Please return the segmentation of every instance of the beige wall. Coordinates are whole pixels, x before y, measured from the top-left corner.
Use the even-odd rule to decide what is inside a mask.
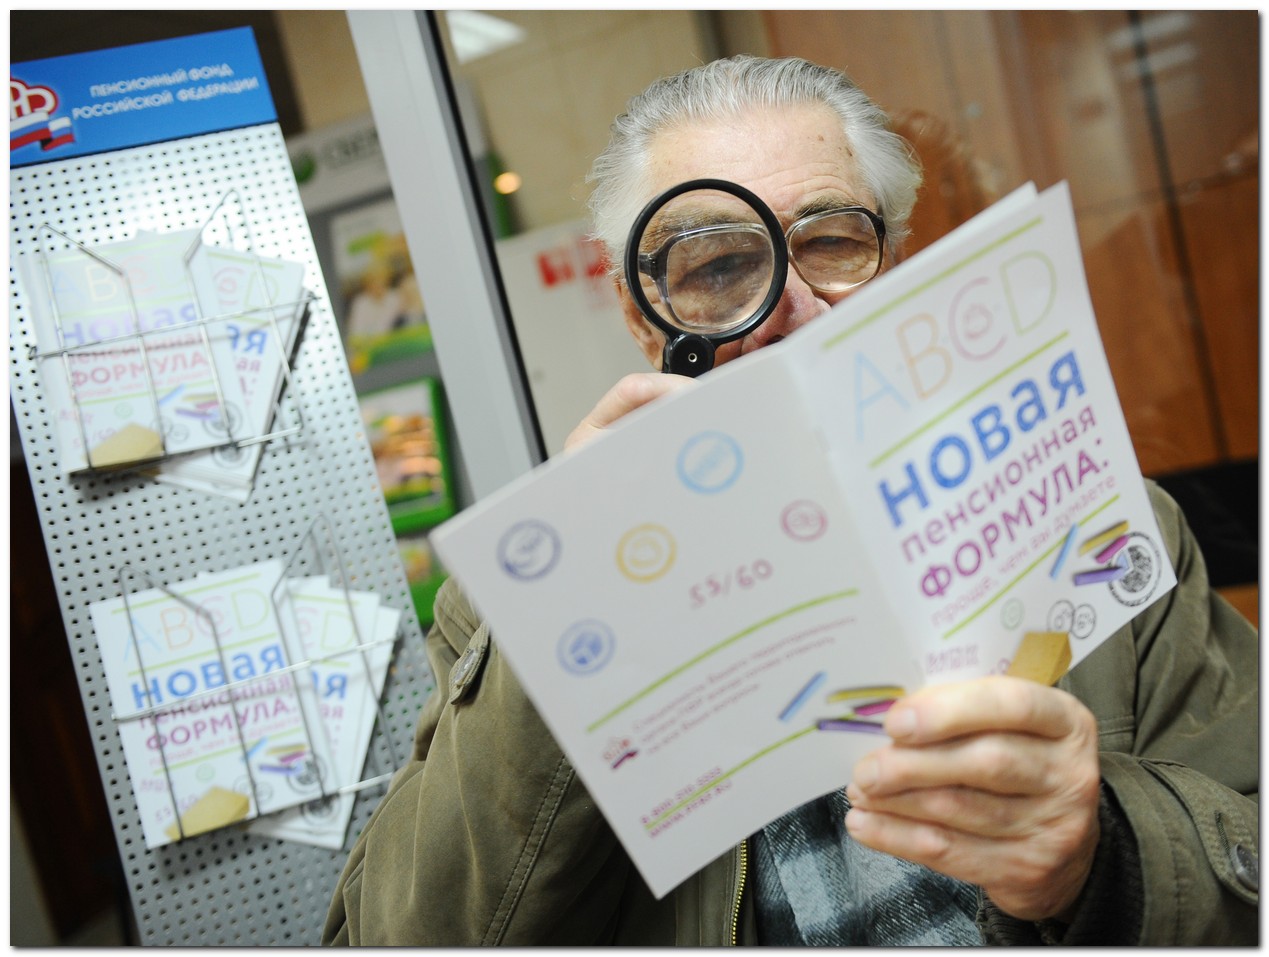
[[[525,41],[454,68],[456,75],[469,83],[481,108],[490,146],[499,156],[504,166],[520,175],[524,185],[516,196],[517,213],[525,230],[578,218],[584,214],[585,178],[591,160],[606,144],[609,123],[622,109],[627,99],[654,79],[708,58],[699,15],[686,11],[505,11],[495,13],[525,30]]]

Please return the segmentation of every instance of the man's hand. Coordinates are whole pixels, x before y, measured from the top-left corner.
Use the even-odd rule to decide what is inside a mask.
[[[1005,912],[1020,919],[1068,918],[1089,874],[1098,841],[1099,764],[1096,720],[1083,704],[1065,692],[1011,676],[990,678],[923,689],[896,702],[887,715],[884,728],[894,741],[859,760],[846,795],[853,805],[846,818],[848,832],[861,843],[979,886]]]
[[[624,415],[674,390],[693,384],[695,380],[684,376],[656,373],[633,373],[623,377],[603,396],[592,410],[565,440],[564,450],[571,450],[595,438]]]

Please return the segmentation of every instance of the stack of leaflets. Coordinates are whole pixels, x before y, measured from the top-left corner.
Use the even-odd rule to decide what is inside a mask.
[[[271,560],[198,576],[169,586],[146,588],[92,604],[90,611],[148,849],[263,815],[339,796],[340,790],[358,781],[400,614],[379,608],[375,596],[336,590],[315,579],[286,578],[282,562]],[[318,826],[286,817],[264,832],[337,847],[348,824],[327,812]]]
[[[261,449],[250,441],[266,434],[276,411],[278,393],[303,312],[303,265],[203,244],[200,229],[160,233],[142,231],[129,240],[89,248],[75,244],[55,252],[18,255],[14,264],[37,338],[40,374],[56,433],[62,473],[136,468],[155,462],[159,480],[222,494],[244,501],[249,494]]]
[[[388,666],[402,613],[380,604],[376,594],[333,587],[325,577],[286,578],[279,592],[278,612],[290,647],[313,663],[310,671],[318,702],[321,728],[330,748],[335,780],[345,787],[358,782],[364,765]],[[250,832],[338,850],[344,845],[356,795],[349,789],[252,822]]]
[[[241,428],[235,431],[236,443],[162,462],[152,474],[158,481],[221,495],[243,502],[249,497],[264,445],[258,440],[276,426],[275,415],[287,368],[306,316],[303,265],[212,246],[200,246],[190,261],[190,275],[200,314],[211,319],[211,329],[223,325],[245,411]]]

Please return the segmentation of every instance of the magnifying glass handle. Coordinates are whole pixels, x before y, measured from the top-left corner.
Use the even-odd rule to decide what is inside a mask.
[[[715,348],[712,342],[703,336],[692,334],[682,334],[667,342],[663,351],[662,372],[696,377],[713,368]]]

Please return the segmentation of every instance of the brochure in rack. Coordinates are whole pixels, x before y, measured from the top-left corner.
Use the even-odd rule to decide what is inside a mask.
[[[337,790],[360,780],[392,651],[402,615],[398,610],[379,605],[378,595],[370,592],[347,592],[331,585],[324,576],[284,580],[278,594],[278,613],[287,645],[313,664],[308,671],[318,700],[319,733],[327,739],[333,764],[334,794],[253,821],[247,830],[262,835],[311,844],[337,850],[343,847],[356,796],[352,791]]]
[[[93,604],[90,610],[148,848],[249,820],[254,833],[336,849],[343,846],[355,796],[349,786],[359,783],[401,614],[380,604],[377,594],[334,587],[324,576],[286,578],[281,561],[269,560],[196,577],[164,588],[153,587]]]
[[[285,671],[294,661],[285,644],[273,597],[282,575],[282,562],[270,560],[201,576],[163,588],[154,587],[91,604],[90,611],[148,849],[314,799],[330,786],[331,757],[325,736],[314,733],[319,717],[312,682],[299,672]]]
[[[153,461],[152,473],[161,481],[246,500],[263,447],[246,441],[266,434],[274,417],[282,377],[304,313],[304,265],[202,244],[199,230],[141,232],[126,241],[15,257],[15,270],[29,308],[40,351],[39,369],[58,441],[60,464],[65,475],[92,469],[131,468]]]
[[[226,423],[241,419],[242,401],[232,369],[225,329],[199,326],[182,258],[198,231],[161,234],[145,233],[125,242],[101,245],[91,251],[76,247],[46,255],[30,254],[16,257],[17,272],[26,294],[41,353],[39,367],[51,415],[55,416],[60,462],[65,475],[93,468],[112,468],[227,443]]]
[[[629,415],[605,437],[550,461],[434,531],[434,547],[488,621],[512,668],[657,897],[788,809],[847,784],[853,763],[880,744],[885,710],[900,696],[921,686],[1010,671],[1054,680],[1175,584],[1118,402],[1089,299],[1068,191],[1064,183],[1041,194],[1021,190],[866,286],[796,334]]]

